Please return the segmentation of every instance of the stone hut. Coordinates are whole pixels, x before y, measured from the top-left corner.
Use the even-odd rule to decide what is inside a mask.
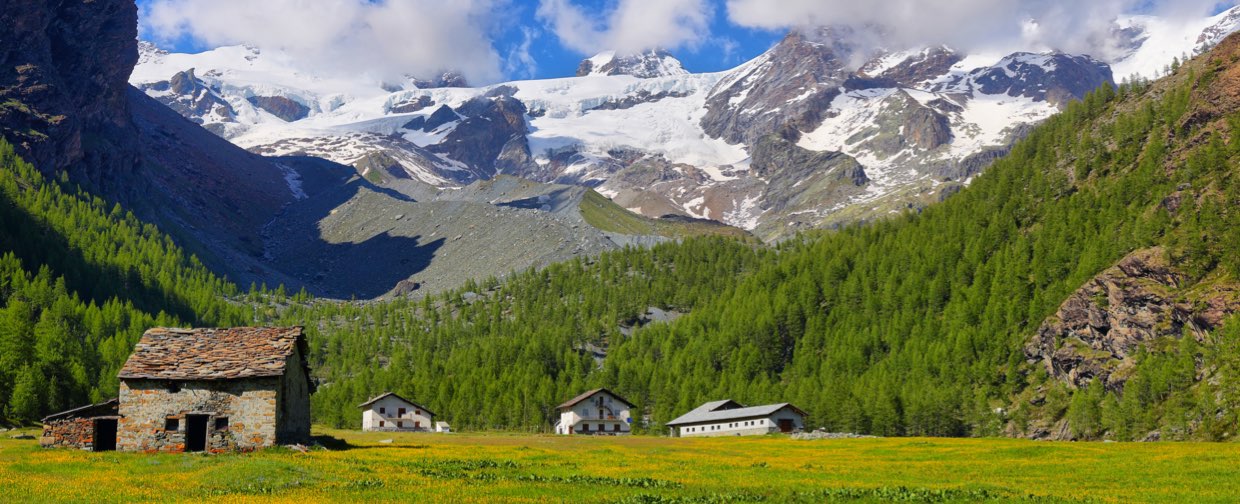
[[[151,329],[143,335],[132,354],[120,371],[118,449],[128,451],[167,452],[202,451],[247,451],[279,444],[307,443],[310,436],[310,394],[313,390],[306,358],[306,344],[302,328],[242,328],[220,329]]]
[[[101,403],[84,406],[47,416],[42,420],[43,428],[40,445],[47,448],[58,447],[75,448],[94,451],[108,451],[116,449],[118,418],[118,399],[112,399]]]

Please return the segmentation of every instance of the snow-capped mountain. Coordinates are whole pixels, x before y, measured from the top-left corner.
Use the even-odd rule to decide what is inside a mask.
[[[592,75],[627,75],[642,78],[650,78],[683,75],[689,73],[683,67],[680,61],[665,50],[650,50],[637,54],[624,56],[618,55],[613,51],[604,52],[582,61],[578,67],[576,76],[581,77]]]
[[[883,51],[855,66],[857,55],[829,29],[791,33],[766,53],[729,71],[693,75],[665,50],[630,56],[603,53],[582,62],[578,77],[513,82],[474,88],[413,80],[395,86],[365,76],[329,77],[302,70],[283,53],[247,47],[225,47],[194,55],[167,53],[145,43],[131,81],[150,95],[243,148],[270,155],[306,154],[352,165],[374,182],[408,179],[439,187],[456,187],[503,173],[533,180],[593,187],[624,207],[654,217],[672,214],[722,221],[773,240],[799,230],[871,218],[931,203],[959,189],[1037,122],[1118,75],[1156,76],[1171,58],[1208,46],[1240,26],[1240,8],[1198,22],[1175,24],[1149,16],[1120,19],[1108,44],[1124,50],[1107,60],[1055,52],[968,55],[944,46]]]

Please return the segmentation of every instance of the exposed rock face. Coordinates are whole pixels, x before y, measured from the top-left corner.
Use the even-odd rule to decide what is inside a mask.
[[[811,36],[794,30],[763,58],[739,68],[717,85],[706,102],[707,111],[700,123],[708,135],[734,143],[754,144],[760,138],[791,125],[802,131],[812,130],[821,123],[823,113],[839,93],[839,88],[851,76],[846,69],[846,55],[841,54],[837,44],[820,41],[832,35],[828,30]],[[766,113],[779,108],[779,113]]]
[[[412,82],[415,87],[421,89],[446,88],[462,88],[469,87],[468,81],[461,72],[451,71],[447,71],[439,75],[431,78],[412,78]]]
[[[578,77],[590,75],[627,75],[640,78],[651,78],[675,75],[680,75],[688,73],[679,61],[668,52],[661,49],[655,49],[632,55],[618,56],[613,53],[604,53],[582,61],[579,65],[576,73]]]
[[[497,161],[503,153],[507,165],[516,162],[531,162],[526,137],[528,127],[525,121],[526,108],[520,100],[506,96],[495,98],[478,97],[461,104],[455,113],[465,117],[448,135],[442,143],[432,146],[429,150],[466,164],[481,178],[489,178],[495,174]],[[509,145],[514,139],[518,140],[523,146]],[[428,120],[427,127],[432,124]]]
[[[433,106],[436,102],[429,96],[423,95],[415,99],[397,104],[391,107],[390,111],[393,113],[413,113]]]
[[[591,109],[592,110],[622,110],[631,108],[644,103],[654,103],[669,98],[679,98],[688,96],[688,92],[666,91],[661,91],[653,93],[646,90],[639,90],[637,93],[620,98],[611,99]]]
[[[878,67],[883,58],[878,58],[863,66],[859,73],[871,77],[881,77],[892,81],[901,86],[908,87],[916,87],[927,81],[947,74],[953,66],[963,60],[963,56],[950,49],[943,47],[936,47],[927,49],[918,54],[911,55],[892,67],[884,69]]]
[[[305,118],[310,111],[309,107],[289,98],[281,96],[256,96],[248,98],[248,101],[257,107],[266,111],[287,122],[292,122]]]
[[[752,147],[751,169],[759,176],[771,180],[763,196],[765,208],[775,212],[785,212],[791,206],[799,206],[811,201],[819,201],[830,198],[842,198],[851,191],[868,183],[869,179],[860,163],[846,154],[835,152],[817,152],[804,149],[777,135],[768,135]]]
[[[916,107],[906,116],[903,126],[904,138],[907,143],[921,149],[930,150],[949,143],[952,137],[950,123],[947,117],[929,108],[921,107]]]
[[[1030,360],[1044,366],[1053,377],[1077,387],[1085,387],[1096,377],[1112,390],[1121,389],[1127,378],[1125,371],[1135,364],[1134,355],[1138,348],[1160,338],[1180,338],[1186,330],[1198,337],[1220,325],[1226,316],[1240,310],[1235,292],[1213,291],[1198,303],[1185,302],[1177,292],[1187,278],[1170,265],[1161,247],[1135,252],[1088,282],[1066,300],[1053,317],[1044,322],[1024,351]]]
[[[1114,84],[1111,68],[1104,63],[1087,56],[1073,56],[1062,53],[1041,54],[1015,53],[1005,58],[992,67],[974,70],[965,79],[965,86],[974,87],[986,94],[1006,94],[1010,96],[1021,96],[1051,103],[1061,107],[1073,100],[1081,98],[1104,83]],[[956,83],[947,85],[947,88],[960,85]]]
[[[124,132],[131,131],[127,95],[129,75],[137,59],[136,5],[132,0],[8,0],[0,10],[0,26],[5,27],[0,49],[0,133],[15,145],[21,155],[43,171],[65,170],[98,183],[104,183],[133,170],[132,144]],[[86,131],[91,131],[89,148],[84,145]]]
[[[235,112],[231,105],[195,75],[194,68],[175,74],[170,80],[144,85],[139,89],[149,92],[154,91],[155,99],[171,108],[192,121],[200,124],[234,120]],[[212,115],[216,116],[210,121],[205,120]]]

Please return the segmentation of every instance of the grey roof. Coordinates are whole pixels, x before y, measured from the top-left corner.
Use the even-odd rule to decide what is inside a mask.
[[[780,403],[760,406],[744,407],[734,401],[727,400],[709,402],[665,424],[671,426],[713,422],[750,418],[765,417],[785,408],[790,408],[802,415],[806,414],[795,406],[788,403]],[[737,406],[729,409],[718,409],[729,404]]]

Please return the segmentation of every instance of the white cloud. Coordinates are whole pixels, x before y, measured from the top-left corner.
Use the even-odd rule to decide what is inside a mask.
[[[532,44],[539,34],[535,29],[527,27],[521,28],[522,36],[522,41],[509,49],[504,65],[505,72],[508,76],[526,79],[533,79],[537,74],[538,67],[536,60],[530,53]]]
[[[507,0],[157,0],[151,0],[145,8],[141,26],[144,37],[167,41],[189,37],[209,46],[247,43],[263,48],[281,49],[317,70],[332,72],[366,72],[385,79],[407,74],[423,76],[446,70],[458,70],[472,81],[485,82],[501,77],[501,60],[491,41],[489,30],[495,26],[492,18]]]
[[[1100,34],[1108,33],[1116,17],[1141,10],[1168,16],[1203,16],[1209,14],[1218,2],[1214,0],[941,0],[726,0],[729,20],[740,26],[763,29],[777,29],[840,25],[874,28],[871,32],[881,33],[881,45],[904,46],[943,44],[963,49],[998,49],[1029,48],[1054,49],[1106,58],[1111,48],[1099,46]],[[860,40],[861,47],[872,45]]]
[[[711,3],[706,0],[620,0],[611,8],[603,12],[591,13],[567,0],[540,0],[537,16],[547,23],[565,47],[586,55],[612,50],[625,54],[656,48],[673,49],[681,47],[695,47],[710,36],[710,24],[714,11]]]

